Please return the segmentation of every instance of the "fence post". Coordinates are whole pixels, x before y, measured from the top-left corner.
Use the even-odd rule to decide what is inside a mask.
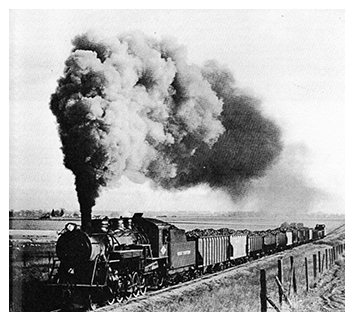
[[[308,293],[309,289],[309,285],[308,274],[308,266],[307,257],[305,257],[305,272],[306,286],[306,290]]]
[[[334,245],[333,250],[333,261],[337,260],[336,259],[336,249]]]
[[[318,251],[318,272],[320,275],[321,271],[321,253],[322,252]]]
[[[260,282],[261,288],[260,292],[261,308],[261,312],[267,312],[267,298],[266,279],[266,271],[263,269],[261,269],[260,274]]]
[[[281,284],[283,283],[283,268],[282,261],[280,258],[278,261],[278,278]],[[279,300],[279,304],[282,305],[282,290],[280,286],[278,285]]]
[[[293,271],[294,267],[293,262],[293,256],[290,256],[290,267],[288,279],[289,284],[288,291],[288,296],[290,296],[292,287],[294,286],[292,285],[293,279]]]
[[[326,249],[325,252],[325,256],[326,266],[326,270],[328,270],[328,249]]]
[[[293,272],[291,278],[292,276],[293,282],[293,288],[295,295],[297,292],[297,287],[296,280],[295,269],[294,260],[293,256],[290,256],[291,265]]]
[[[317,258],[316,254],[313,254],[313,275],[314,281],[316,280],[316,276],[317,262]]]

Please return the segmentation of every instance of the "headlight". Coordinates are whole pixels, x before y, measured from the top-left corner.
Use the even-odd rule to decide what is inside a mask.
[[[66,229],[67,230],[71,232],[75,230],[77,226],[75,223],[67,223],[65,227]]]

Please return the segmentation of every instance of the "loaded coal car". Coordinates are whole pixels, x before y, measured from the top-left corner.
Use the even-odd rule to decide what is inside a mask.
[[[327,235],[327,232],[326,225],[322,224],[316,224],[315,228],[318,232],[318,238],[322,239],[323,238]]]
[[[317,237],[319,239],[324,238],[327,234],[326,228],[325,224],[316,224],[315,229],[314,227],[314,231],[316,231]]]
[[[221,235],[212,235],[208,236],[202,236],[197,239],[197,269],[203,273],[209,272],[213,272],[224,268],[229,259],[229,251],[230,253],[229,245],[230,243],[229,236]]]
[[[231,264],[236,265],[243,262],[247,261],[247,255],[248,257],[247,248],[247,242],[248,238],[246,234],[232,234],[234,235],[230,235],[230,241],[229,256],[231,263]]]
[[[287,241],[286,246],[286,248],[291,248],[293,245],[293,235],[292,231],[287,231],[285,232]]]
[[[280,229],[279,227],[280,232],[284,233],[286,237],[286,243],[285,247],[287,248],[291,248],[294,244],[293,243],[293,234],[292,230],[290,226],[291,225],[286,222],[285,222],[281,224]]]
[[[320,239],[319,238],[319,231],[318,230],[314,228],[312,232],[313,234],[313,241]]]
[[[298,244],[301,245],[299,244],[304,244],[306,241],[306,234],[304,229],[297,229]]]
[[[264,253],[270,254],[268,253],[274,253],[276,250],[276,236],[270,232],[267,232],[263,237],[263,249]]]
[[[296,246],[300,244],[299,236],[298,232],[297,223],[290,223],[289,230],[291,231],[292,235],[292,246]]]
[[[292,238],[293,246],[296,246],[300,244],[299,240],[298,231],[296,228],[291,230],[292,234]]]
[[[310,243],[313,239],[313,228],[308,228],[309,234],[309,241]]]
[[[263,247],[263,237],[260,235],[253,233],[248,235],[248,239],[247,250],[249,257],[254,259],[261,256],[262,255]]]
[[[279,251],[284,250],[287,246],[288,242],[286,233],[279,231],[275,234],[276,247],[277,251]]]

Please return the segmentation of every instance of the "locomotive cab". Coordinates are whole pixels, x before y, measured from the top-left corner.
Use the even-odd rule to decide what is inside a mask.
[[[172,225],[168,223],[152,218],[143,218],[143,213],[136,213],[133,217],[133,224],[142,232],[147,235],[147,236],[150,241],[153,257],[160,258],[168,258],[169,231]]]

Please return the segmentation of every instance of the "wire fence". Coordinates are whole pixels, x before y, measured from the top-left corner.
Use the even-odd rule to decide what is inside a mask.
[[[323,273],[332,268],[336,260],[345,252],[345,244],[343,243],[324,249],[322,249],[313,253],[312,257],[304,257],[304,260],[295,261],[293,256],[290,256],[289,261],[285,262],[282,258],[278,260],[277,269],[270,270],[268,274],[265,268],[260,270],[260,298],[261,312],[267,312],[269,307],[272,307],[275,311],[280,312],[283,304],[286,303],[292,311],[293,305],[290,298],[292,296],[306,293],[317,286],[320,277]],[[274,300],[274,293],[277,293],[278,298]],[[274,284],[278,290],[274,292]]]

